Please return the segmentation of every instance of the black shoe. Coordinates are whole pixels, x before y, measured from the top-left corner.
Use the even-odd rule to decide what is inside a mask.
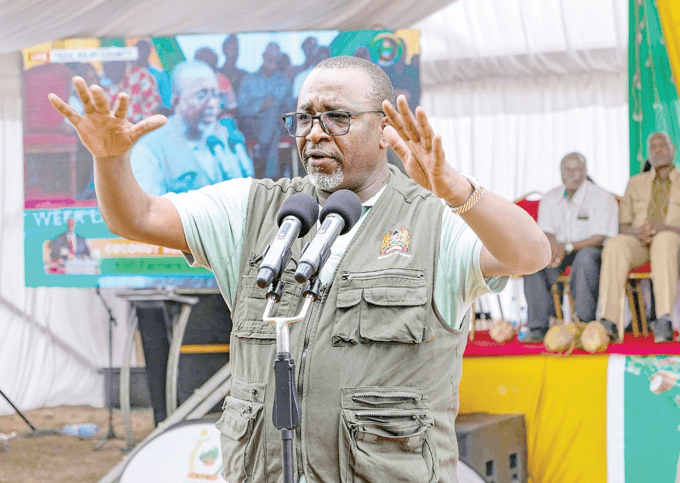
[[[522,338],[521,341],[523,343],[542,343],[546,334],[547,330],[539,328],[530,329]]]
[[[672,322],[669,316],[664,316],[660,318],[655,320],[650,323],[654,337],[654,343],[668,342],[673,340],[673,331]]]
[[[610,339],[610,342],[614,342],[618,340],[618,329],[616,325],[612,322],[608,320],[604,319],[599,320],[601,323],[605,328]]]

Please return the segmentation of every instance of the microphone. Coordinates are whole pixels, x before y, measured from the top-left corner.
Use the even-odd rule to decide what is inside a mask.
[[[291,248],[292,243],[300,236],[306,235],[318,218],[319,209],[317,201],[307,193],[298,193],[285,200],[277,217],[277,223],[280,228],[272,243],[265,250],[256,281],[258,287],[265,288],[275,279],[286,266],[292,255]]]
[[[303,252],[295,273],[295,280],[299,283],[304,283],[321,269],[329,257],[332,245],[339,235],[343,235],[349,232],[360,217],[362,212],[361,199],[351,190],[340,190],[333,193],[326,201],[320,215],[321,225],[315,237]]]
[[[210,134],[206,139],[206,144],[210,151],[213,156],[216,154],[216,150],[217,146],[220,146],[223,151],[225,148],[225,146],[223,142],[219,137],[214,134]]]

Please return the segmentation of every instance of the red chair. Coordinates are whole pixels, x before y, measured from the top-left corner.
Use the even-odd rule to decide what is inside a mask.
[[[69,68],[61,64],[53,64],[49,63],[22,71],[22,78],[24,141],[24,153],[28,155],[35,154],[66,154],[69,161],[67,170],[68,186],[68,194],[75,199],[76,195],[76,165],[77,135],[65,122],[63,116],[50,105],[47,95],[51,92],[65,100],[69,98],[71,91],[71,80],[73,73]],[[39,197],[46,195],[62,195],[66,193],[44,193],[33,193]],[[62,169],[50,174],[58,177]],[[39,166],[42,171],[47,166]]]
[[[558,277],[556,281],[552,286],[551,291],[554,301],[557,320],[563,320],[563,313],[561,301],[563,294],[567,294],[569,303],[573,314],[573,301],[569,285],[571,267],[566,267],[564,271]],[[515,201],[515,203],[529,213],[536,222],[538,219],[538,211],[542,195],[540,192],[531,192]]]

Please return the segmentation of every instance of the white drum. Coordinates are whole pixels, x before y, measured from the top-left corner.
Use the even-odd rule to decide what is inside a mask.
[[[123,471],[118,483],[204,483],[209,482],[226,483],[220,474],[222,467],[220,433],[215,427],[215,420],[186,420],[172,426],[145,444],[130,460]]]
[[[457,474],[459,483],[486,483],[483,477],[479,475],[476,471],[461,461],[458,461],[457,466]]]
[[[201,419],[184,421],[174,425],[144,445],[130,460],[123,471],[118,483],[204,483],[209,482],[226,483],[220,474],[222,468],[221,455],[220,433],[215,427],[215,421]],[[461,461],[457,465],[458,483],[486,483],[478,473]]]

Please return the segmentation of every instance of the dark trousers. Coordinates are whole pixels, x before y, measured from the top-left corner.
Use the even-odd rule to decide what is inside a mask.
[[[549,325],[549,318],[556,315],[554,302],[551,292],[551,287],[567,266],[571,265],[570,287],[574,302],[574,313],[581,320],[585,322],[595,320],[599,283],[602,247],[585,247],[566,256],[559,267],[553,268],[548,267],[534,274],[524,276],[524,289],[528,311],[528,328],[533,329],[547,329]]]

